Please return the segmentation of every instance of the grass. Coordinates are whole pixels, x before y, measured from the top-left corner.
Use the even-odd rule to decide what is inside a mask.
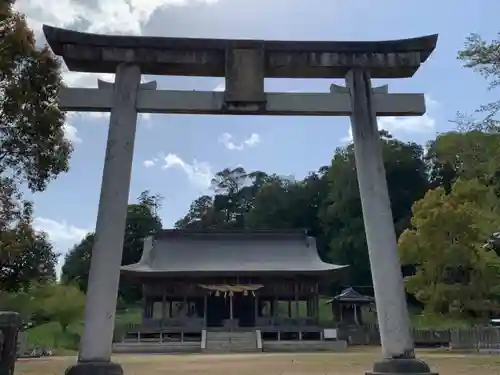
[[[380,358],[380,349],[376,348],[362,349],[356,349],[343,353],[285,354],[207,355],[123,355],[115,356],[113,360],[123,366],[126,375],[162,375],[166,374],[185,375],[218,375],[222,373],[245,375],[276,375],[280,374],[323,375],[359,375],[372,368],[372,362]],[[474,355],[464,355],[425,351],[421,351],[417,354],[430,365],[432,369],[443,375],[447,374],[460,375],[498,375],[500,371],[500,356]],[[66,368],[75,362],[75,357],[53,357],[45,359],[20,361],[16,364],[15,375],[52,375],[63,374]]]
[[[80,339],[80,335],[83,325],[82,321],[69,326],[65,333],[58,322],[50,322],[35,327],[27,331],[28,348],[39,346],[52,348],[55,352],[55,354],[60,354],[69,350],[75,350],[78,346]]]
[[[44,347],[48,347],[53,349],[54,354],[61,355],[73,354],[77,350],[83,328],[83,320],[70,325],[65,333],[58,322],[51,322],[37,326],[27,331],[28,348],[39,346]],[[116,326],[125,325],[129,323],[136,323],[140,321],[141,313],[139,309],[131,309],[128,311],[123,313],[117,314],[116,322]]]

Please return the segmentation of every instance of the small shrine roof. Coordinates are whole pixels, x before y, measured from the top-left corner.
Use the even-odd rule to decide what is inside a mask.
[[[375,302],[374,297],[361,294],[351,287],[345,289],[339,294],[332,298],[328,303],[340,302],[349,303],[371,303]]]

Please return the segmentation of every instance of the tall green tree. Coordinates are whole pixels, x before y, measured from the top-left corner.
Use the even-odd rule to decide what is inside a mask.
[[[337,150],[327,173],[328,185],[328,195],[323,203],[319,214],[324,235],[329,247],[328,253],[329,259],[336,263],[352,265],[349,282],[358,285],[371,285],[371,274],[364,228],[361,204],[358,188],[353,145],[352,144]],[[414,143],[406,143],[393,138],[387,132],[381,132],[382,149],[396,233],[398,235],[410,225],[411,209],[414,201],[423,197],[428,187],[426,166],[423,159],[423,147]]]
[[[462,317],[484,317],[500,311],[500,257],[484,245],[493,231],[500,226],[500,203],[492,190],[475,180],[459,180],[453,184],[451,192],[447,194],[444,188],[439,188],[429,191],[424,198],[416,202],[413,207],[412,228],[406,230],[399,239],[399,247],[402,263],[416,267],[416,272],[406,279],[406,289],[423,303],[427,311],[440,314],[452,314]]]
[[[448,193],[453,183],[459,178],[468,180],[477,178],[485,185],[497,186],[500,194],[500,181],[498,178],[500,171],[500,133],[492,133],[476,130],[461,132],[454,131],[441,134],[433,141],[429,142],[426,160],[430,173],[430,182],[433,187],[442,186]]]
[[[0,175],[21,182],[26,182],[32,191],[43,191],[48,182],[59,174],[68,170],[68,159],[71,152],[70,142],[65,139],[64,126],[65,115],[58,108],[58,93],[63,84],[60,72],[60,63],[47,47],[39,49],[35,46],[34,34],[28,27],[23,15],[12,10],[13,1],[3,0],[0,4],[0,32],[2,36],[0,44]]]
[[[144,238],[161,230],[162,226],[160,219],[156,212],[161,206],[162,197],[158,195],[152,195],[147,191],[140,195],[138,203],[128,205],[126,225],[124,236],[124,245],[122,259],[122,265],[134,263],[139,261],[142,254]],[[64,264],[62,268],[62,280],[66,283],[76,283],[81,290],[86,292],[87,287],[94,233],[90,233],[78,244],[75,245],[66,255]],[[142,294],[140,285],[122,280],[120,282],[119,295],[126,302],[133,302],[139,300]]]
[[[244,217],[246,206],[248,199],[248,189],[244,189],[248,184],[248,175],[244,168],[238,167],[233,169],[227,168],[215,174],[212,180],[212,186],[215,192],[213,205],[216,212],[223,213],[225,218],[224,222],[226,228],[242,228],[245,226],[244,221]]]
[[[29,28],[23,15],[13,10],[14,0],[1,0],[0,5],[0,187],[0,264],[9,263],[11,268],[16,259],[25,259],[26,249],[33,247],[33,243],[38,240],[31,226],[32,207],[30,203],[23,200],[21,192],[24,184],[33,192],[43,191],[49,182],[68,169],[68,162],[72,149],[70,142],[65,138],[64,125],[65,116],[58,108],[58,92],[62,85],[59,62],[47,47],[39,49],[35,45],[34,34]]]
[[[196,199],[191,205],[186,215],[175,223],[175,227],[187,229],[206,229],[210,228],[225,229],[241,229],[248,226],[246,222],[248,217],[248,213],[252,211],[256,202],[256,197],[261,189],[274,178],[261,171],[256,171],[248,173],[241,166],[233,169],[226,168],[216,173],[212,181],[212,187],[215,194],[212,196],[204,195]]]
[[[190,206],[187,214],[176,222],[174,226],[179,229],[201,229],[218,228],[224,226],[225,222],[226,216],[223,212],[216,211],[214,207],[214,199],[212,196],[204,195],[197,198]]]
[[[249,228],[272,229],[305,229],[312,235],[317,237],[320,253],[324,253],[322,230],[318,216],[318,211],[327,194],[328,185],[326,177],[327,167],[322,167],[316,172],[309,173],[303,180],[298,181],[288,178],[281,178],[275,175],[267,176],[266,182],[257,189],[252,208],[247,212],[245,222]]]

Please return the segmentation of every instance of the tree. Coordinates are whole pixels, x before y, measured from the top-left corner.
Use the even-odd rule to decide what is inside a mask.
[[[0,294],[0,311],[13,311],[19,313],[21,318],[24,323],[29,322],[32,320],[33,315],[36,310],[36,306],[31,295],[29,291],[9,292],[2,291]]]
[[[406,289],[424,304],[427,311],[442,314],[453,314],[463,317],[484,317],[494,311],[500,311],[500,257],[484,245],[494,229],[500,227],[500,206],[497,198],[490,188],[486,187],[477,180],[459,180],[453,184],[452,191],[448,195],[443,187],[428,191],[424,198],[416,202],[413,207],[412,228],[404,231],[399,240],[399,247],[402,263],[414,266],[416,270],[415,274],[406,278]]]
[[[246,205],[251,197],[248,196],[249,189],[243,189],[248,186],[248,176],[244,168],[238,167],[233,169],[227,168],[215,174],[212,180],[212,185],[216,193],[213,204],[215,211],[224,213],[225,219],[225,228],[244,228],[244,216],[246,209]]]
[[[32,208],[31,203],[21,201],[21,195],[16,186],[11,179],[4,179],[0,177],[0,202],[1,206],[0,217],[0,267],[1,273],[4,278],[0,283],[0,289],[6,290],[7,286],[3,284],[14,271],[16,258],[30,245],[33,235],[33,230],[31,226]]]
[[[54,281],[56,277],[55,267],[57,263],[58,254],[54,252],[52,245],[48,240],[45,233],[32,233],[30,236],[30,241],[25,243],[25,247],[16,252],[15,255],[6,258],[6,262],[0,265],[2,272],[0,275],[0,281],[1,289],[5,291],[17,291],[28,288],[34,282],[42,283],[49,281]]]
[[[12,10],[13,0],[3,0],[0,4],[0,32],[2,36],[0,46],[0,175],[11,178],[16,181],[26,181],[31,191],[43,191],[50,180],[68,169],[68,159],[72,149],[64,134],[64,115],[59,109],[57,96],[62,85],[62,79],[60,73],[60,63],[47,47],[37,50],[33,33],[27,26],[24,16]]]
[[[49,285],[43,290],[39,292],[40,309],[42,310],[44,315],[49,318],[50,321],[57,321],[60,325],[63,333],[65,333],[69,325],[82,319],[85,303],[85,296],[76,285],[54,284],[56,283]]]
[[[214,207],[214,200],[212,196],[204,195],[199,197],[191,204],[187,214],[183,218],[178,220],[173,227],[180,229],[205,229],[218,227],[225,222],[225,216],[222,212],[217,212]]]
[[[214,196],[205,195],[198,198],[192,203],[188,212],[184,217],[176,222],[175,227],[187,229],[206,229],[210,228],[227,229],[241,229],[247,227],[246,221],[248,213],[254,208],[256,196],[266,183],[273,178],[260,171],[248,173],[241,167],[232,169],[226,168],[215,175],[212,181],[212,186],[215,193]]]
[[[247,212],[245,221],[249,228],[258,229],[281,229],[294,228],[293,217],[297,215],[294,213],[300,209],[293,206],[293,186],[295,182],[275,176],[269,176],[266,183],[262,184],[255,195],[254,205],[253,209]]]
[[[372,285],[371,272],[365,235],[360,197],[358,188],[353,144],[343,148],[337,149],[327,173],[328,187],[328,194],[319,211],[321,225],[328,247],[328,258],[335,263],[351,265],[350,281],[354,285]],[[428,186],[426,168],[423,158],[423,148],[415,143],[405,143],[392,138],[387,132],[381,132],[382,149],[396,233],[398,235],[409,226],[412,202],[424,196]]]
[[[91,254],[94,237],[94,233],[89,233],[65,255],[65,260],[61,271],[61,281],[64,283],[75,283],[81,291],[86,292],[88,284],[88,278],[90,267]]]
[[[453,131],[442,134],[428,144],[428,151],[426,157],[426,161],[430,171],[430,182],[433,187],[443,186],[448,193],[454,181],[459,178],[466,179],[478,179],[486,185],[500,186],[498,178],[500,171],[500,133],[489,133],[476,130],[464,132]]]
[[[464,62],[464,66],[472,69],[480,74],[488,81],[490,90],[498,88],[500,84],[500,40],[486,41],[477,34],[472,34],[467,37],[464,49],[458,52],[458,59]],[[478,120],[459,113],[457,123],[467,129],[473,129],[484,130],[490,132],[500,132],[500,123],[498,116],[500,109],[500,99],[481,106],[475,113],[484,117]]]
[[[247,228],[270,229],[307,229],[313,234],[320,233],[317,215],[318,207],[325,196],[327,187],[325,173],[327,168],[323,167],[316,173],[311,173],[302,181],[296,181],[291,178],[283,178],[274,174],[270,175],[261,171],[246,172],[243,168],[231,169],[227,168],[217,173],[213,181],[215,196],[204,195],[198,198],[192,203],[186,216],[176,222],[175,227],[186,229],[238,229]]]
[[[289,178],[281,178],[276,175],[269,175],[256,191],[251,209],[246,214],[245,222],[249,228],[274,229],[304,229],[318,238],[320,253],[322,253],[323,247],[321,243],[322,233],[318,217],[318,211],[327,194],[327,182],[326,175],[327,167],[322,167],[316,172],[309,173],[304,179],[299,181]]]
[[[58,93],[62,83],[59,62],[46,46],[39,50],[35,45],[34,34],[27,26],[24,16],[12,10],[14,0],[1,0],[0,6],[0,189],[0,267],[7,265],[11,269],[16,259],[26,259],[18,252],[23,252],[39,240],[30,226],[32,210],[31,203],[22,200],[21,185],[25,183],[31,191],[43,191],[49,182],[63,172],[68,171],[68,162],[72,149],[69,141],[65,139],[64,126],[65,115],[58,108]]]
[[[128,206],[126,225],[124,236],[124,245],[122,259],[122,265],[125,265],[138,262],[142,254],[144,238],[157,232],[162,228],[161,221],[156,212],[160,207],[162,198],[158,195],[151,195],[146,191],[141,194],[139,198],[139,202]],[[86,293],[94,235],[90,233],[78,244],[73,247],[66,255],[64,264],[62,268],[62,280],[66,283],[75,283],[84,292]],[[142,295],[140,285],[133,284],[121,279],[119,293],[125,302],[130,302],[137,301]]]

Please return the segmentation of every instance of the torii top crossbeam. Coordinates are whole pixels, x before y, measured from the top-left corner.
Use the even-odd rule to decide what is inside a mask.
[[[142,74],[190,76],[207,76],[222,77],[227,76],[228,67],[236,63],[255,67],[255,71],[260,77],[281,78],[343,78],[350,69],[357,67],[368,69],[372,78],[398,78],[411,77],[426,60],[436,47],[437,35],[430,35],[417,38],[388,41],[345,41],[339,42],[317,41],[277,41],[158,37],[98,35],[67,30],[44,25],[43,30],[47,40],[54,53],[62,57],[70,70],[99,73],[115,73],[118,65],[125,62],[132,63],[139,66]],[[247,52],[233,53],[239,49]]]

